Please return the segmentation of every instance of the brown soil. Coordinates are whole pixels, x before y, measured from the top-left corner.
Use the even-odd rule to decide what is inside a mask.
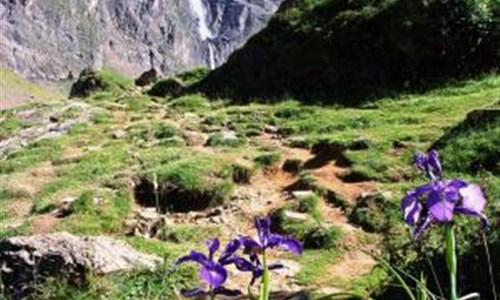
[[[59,221],[60,220],[56,217],[50,214],[43,214],[45,215],[40,215],[35,217],[32,222],[33,228],[34,229],[33,233],[36,234],[43,234],[48,233],[52,231]]]
[[[332,282],[345,283],[362,275],[369,273],[377,263],[370,255],[366,253],[361,250],[353,250],[345,253],[343,257],[335,264],[331,265],[326,272],[327,276],[323,276],[325,279],[325,281]]]
[[[29,171],[9,178],[3,184],[14,190],[23,191],[31,198],[35,197],[35,196],[42,188],[46,183],[50,182],[55,175],[55,171],[54,168],[50,162],[46,162]]]

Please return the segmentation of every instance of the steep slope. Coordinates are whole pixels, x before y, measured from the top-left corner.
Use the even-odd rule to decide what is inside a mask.
[[[277,8],[281,0],[259,0],[237,1],[197,0],[184,1],[178,0],[141,0],[137,1],[123,0],[66,0],[62,1],[42,0],[0,1],[0,49],[2,53],[2,62],[25,77],[40,80],[60,80],[68,77],[71,72],[74,76],[82,69],[90,65],[96,67],[104,66],[115,69],[129,75],[136,76],[152,66],[166,74],[199,66],[215,67],[225,61],[230,52],[244,43],[249,36],[263,27],[271,15]]]
[[[55,86],[39,85],[23,78],[14,72],[7,69],[0,65],[0,110],[13,108],[26,103],[41,101],[47,101],[63,99],[63,95]]]
[[[301,1],[291,0],[284,3],[267,28],[251,39],[244,48],[233,54],[225,65],[211,74],[199,87],[203,92],[240,99],[295,97],[305,99],[316,99],[320,96],[331,102],[334,95],[349,103],[363,96],[393,89],[419,87],[444,79],[466,77],[498,66],[500,56],[496,42],[499,31],[494,16],[500,12],[494,1],[476,1],[454,0],[450,1],[360,0],[319,0]]]

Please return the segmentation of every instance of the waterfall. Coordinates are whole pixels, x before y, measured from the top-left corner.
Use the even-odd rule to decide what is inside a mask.
[[[202,40],[206,40],[214,37],[214,35],[210,29],[208,22],[208,12],[203,0],[189,0],[192,11],[197,20],[198,26],[198,31],[200,36]]]
[[[198,32],[202,40],[205,41],[208,48],[208,62],[209,68],[213,70],[216,66],[215,56],[215,52],[214,46],[210,40],[215,37],[215,35],[210,28],[208,21],[209,21],[207,8],[205,5],[204,0],[189,0],[192,11],[196,19],[198,27]]]
[[[210,70],[214,70],[216,67],[216,63],[215,58],[214,47],[213,45],[209,40],[207,44],[208,46],[209,64],[209,66]]]

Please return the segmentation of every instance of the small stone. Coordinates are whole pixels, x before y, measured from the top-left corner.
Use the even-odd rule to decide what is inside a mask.
[[[279,128],[276,126],[271,125],[267,125],[264,127],[264,131],[267,133],[272,134],[277,134],[279,132]]]
[[[157,220],[161,217],[159,213],[156,210],[156,208],[145,208],[141,210],[137,213],[137,214],[139,218],[148,221],[153,221]]]
[[[300,200],[305,198],[310,197],[315,195],[314,191],[310,190],[305,190],[307,191],[292,191],[291,193],[292,195],[295,199]]]
[[[75,197],[67,197],[63,199],[62,199],[59,204],[57,209],[56,209],[51,213],[55,216],[59,218],[63,218],[73,213],[74,208],[73,207],[73,203],[78,199]]]
[[[304,213],[295,212],[293,211],[286,210],[282,213],[284,213],[285,218],[300,221],[307,221],[309,218],[308,214]]]
[[[124,138],[127,134],[127,132],[123,130],[117,130],[112,133],[112,137],[115,139],[120,139]]]

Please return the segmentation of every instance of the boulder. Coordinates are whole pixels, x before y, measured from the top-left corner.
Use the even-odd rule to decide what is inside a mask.
[[[99,91],[105,90],[107,87],[107,83],[103,79],[98,73],[98,72],[90,68],[85,68],[80,74],[78,79],[71,87],[70,94],[70,98],[81,97],[88,97],[93,93]]]
[[[19,299],[26,296],[33,291],[33,283],[42,281],[49,276],[57,276],[71,284],[86,284],[86,273],[90,271],[97,274],[106,274],[118,271],[129,270],[135,267],[154,268],[163,261],[156,256],[140,253],[124,242],[103,236],[89,237],[82,237],[63,232],[51,234],[13,237],[0,240],[0,279],[8,294],[14,299]]]
[[[151,68],[151,69],[147,71],[142,73],[136,80],[135,78],[135,84],[142,87],[145,86],[147,86],[156,82],[158,78],[158,73],[156,69],[155,68]]]

